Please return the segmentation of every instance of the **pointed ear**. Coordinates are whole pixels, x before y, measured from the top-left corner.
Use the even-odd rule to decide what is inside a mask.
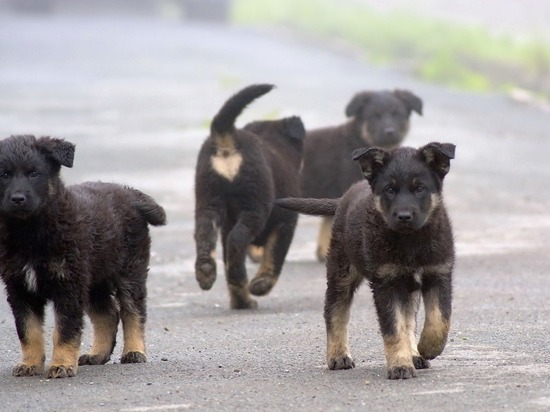
[[[373,93],[371,92],[359,92],[354,96],[348,104],[345,110],[346,117],[352,117],[358,115],[363,107],[365,106],[372,97]]]
[[[285,126],[289,136],[297,140],[303,140],[305,137],[306,131],[303,123],[300,117],[296,116],[292,116],[284,119]]]
[[[442,180],[450,169],[450,160],[455,158],[455,145],[448,143],[435,143],[430,143],[418,149],[421,160],[428,164],[428,165]]]
[[[37,140],[37,147],[48,157],[60,165],[68,167],[72,167],[74,158],[75,149],[75,145],[62,139],[47,137],[42,137]]]
[[[414,111],[420,115],[422,115],[423,104],[422,100],[411,92],[407,90],[401,90],[397,89],[392,93],[405,105],[409,112]]]
[[[353,160],[359,161],[364,178],[371,183],[375,180],[377,176],[385,167],[389,163],[390,157],[389,153],[380,148],[374,147],[364,148],[356,149],[353,153]]]

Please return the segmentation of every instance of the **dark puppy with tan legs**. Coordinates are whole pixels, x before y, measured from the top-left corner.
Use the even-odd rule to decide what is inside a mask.
[[[445,346],[450,326],[452,291],[452,272],[455,258],[451,224],[444,206],[442,194],[443,180],[450,167],[450,159],[454,158],[455,146],[451,144],[431,143],[418,149],[404,147],[389,152],[379,148],[358,149],[353,156],[360,164],[365,181],[354,184],[341,199],[280,199],[275,202],[279,206],[304,213],[318,215],[335,215],[327,263],[327,287],[324,313],[327,332],[327,361],[330,369],[349,369],[355,366],[349,350],[347,327],[353,295],[365,278],[372,290],[387,359],[387,375],[389,379],[407,379],[415,376],[415,369],[429,368],[429,360],[441,354]],[[417,313],[421,296],[424,302],[426,317],[418,345],[415,337]]]
[[[87,183],[65,187],[60,178],[60,166],[72,167],[75,148],[73,144],[60,139],[25,135],[11,137],[0,141],[0,275],[5,284],[8,300],[12,310],[22,350],[22,360],[13,370],[14,376],[28,376],[40,374],[44,371],[45,354],[43,328],[46,303],[51,300],[55,314],[55,327],[53,337],[53,356],[46,372],[46,378],[58,378],[75,376],[78,365],[104,364],[109,360],[115,346],[119,317],[122,321],[124,341],[121,363],[137,363],[146,361],[144,337],[144,327],[146,319],[146,282],[150,252],[150,240],[148,225],[165,225],[165,211],[148,196],[135,189],[107,183]],[[90,316],[94,329],[94,341],[90,352],[79,357],[84,311]]]
[[[413,111],[422,115],[422,100],[411,92],[406,90],[395,90],[393,91],[365,91],[356,94],[347,105],[345,112],[350,121],[342,125],[317,129],[308,131],[304,145],[304,165],[301,174],[301,188],[303,197],[314,198],[339,198],[354,183],[361,180],[360,168],[350,159],[353,151],[362,147],[375,146],[390,149],[399,147],[409,130],[410,116]],[[330,230],[332,223],[332,217],[324,217],[318,239],[317,256],[320,261],[325,260],[330,238]]]
[[[278,197],[299,195],[298,173],[302,158],[303,141],[305,130],[301,120],[297,116],[279,120],[254,122],[241,129],[235,128],[234,124],[238,116],[247,105],[272,89],[272,85],[252,85],[242,90],[229,99],[214,118],[211,127],[211,134],[203,144],[198,157],[195,187],[196,200],[195,219],[196,263],[196,277],[201,288],[207,290],[212,287],[217,274],[215,254],[218,232],[221,231],[223,258],[230,297],[230,307],[234,309],[257,308],[257,303],[250,295],[262,296],[268,294],[277,282],[296,227],[298,215],[294,212],[272,207],[273,200]],[[247,250],[250,245],[263,247],[264,252],[258,272],[249,284],[245,264]]]

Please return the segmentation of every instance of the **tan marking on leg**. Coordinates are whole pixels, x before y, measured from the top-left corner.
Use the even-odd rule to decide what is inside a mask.
[[[348,327],[347,327],[350,317],[350,307],[344,308],[346,307],[337,306],[331,315],[330,330],[327,330],[327,362],[330,366],[335,359],[347,357],[351,358],[349,344]]]
[[[412,360],[412,352],[410,342],[409,328],[407,322],[407,313],[400,308],[396,308],[395,313],[395,320],[396,334],[384,336],[384,346],[388,370],[399,367],[410,368],[414,368]]]
[[[258,306],[256,300],[252,299],[247,285],[245,286],[234,285],[228,284],[228,288],[230,297],[230,305],[231,309],[256,309]]]
[[[434,290],[424,295],[425,315],[425,321],[418,347],[420,354],[427,359],[432,359],[441,354],[445,346],[450,326],[450,322],[443,317],[439,307],[439,299],[438,292]]]
[[[121,312],[121,318],[123,326],[124,343],[123,350],[123,355],[132,352],[139,352],[145,354],[144,330],[144,326],[139,315],[127,312]]]
[[[80,346],[80,336],[68,342],[61,342],[57,324],[57,320],[54,330],[53,337],[53,351],[52,360],[46,373],[46,378],[59,378],[72,377],[76,375],[78,367],[78,357]]]
[[[25,342],[21,342],[22,354],[20,365],[28,367],[35,367],[40,374],[43,370],[45,358],[45,349],[43,331],[43,326],[41,321],[35,314],[31,314],[26,318],[25,327]]]
[[[89,355],[97,355],[109,357],[111,353],[114,340],[116,336],[118,324],[118,320],[117,316],[109,316],[102,314],[91,312],[89,316],[93,325],[94,333],[94,338],[92,347],[90,351]]]
[[[325,261],[328,253],[331,238],[331,234],[333,222],[333,217],[323,217],[321,223],[318,239],[317,256],[319,261]]]
[[[416,333],[416,324],[417,326],[416,316],[417,314],[421,296],[420,291],[416,291],[411,294],[411,299],[409,307],[407,308],[406,319],[406,327],[409,339],[411,350],[413,356],[420,356],[417,348]]]
[[[248,249],[248,255],[253,262],[258,263],[262,261],[264,253],[264,248],[260,246],[250,245]]]

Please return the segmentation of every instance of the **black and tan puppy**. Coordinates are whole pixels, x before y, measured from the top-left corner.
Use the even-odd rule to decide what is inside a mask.
[[[360,149],[354,152],[354,158],[359,161],[365,181],[354,184],[341,199],[278,199],[275,204],[299,212],[318,215],[331,215],[335,217],[327,262],[327,287],[324,313],[327,331],[327,361],[330,369],[347,369],[355,367],[349,350],[347,325],[354,292],[366,278],[371,287],[383,338],[389,379],[403,379],[415,377],[415,369],[429,368],[429,360],[441,354],[445,346],[450,325],[454,255],[453,236],[450,222],[443,203],[442,192],[443,179],[450,167],[450,159],[454,158],[455,145],[431,143],[417,150],[404,147],[389,152],[379,148]],[[421,295],[424,302],[426,317],[418,346],[415,339],[416,317]]]
[[[211,127],[211,134],[203,144],[198,157],[195,186],[196,196],[195,224],[196,258],[196,277],[201,288],[207,290],[211,288],[216,278],[215,252],[218,234],[220,230],[223,249],[223,258],[230,297],[230,307],[236,309],[257,307],[257,303],[249,294],[260,296],[269,293],[278,279],[296,227],[297,213],[271,206],[276,197],[300,195],[298,177],[305,131],[301,120],[297,116],[280,120],[255,122],[242,129],[236,129],[234,125],[236,119],[245,107],[254,100],[272,89],[272,85],[252,85],[242,90],[229,99],[214,118]],[[262,246],[265,250],[258,272],[248,285],[245,264],[248,245]]]
[[[65,187],[60,178],[60,166],[72,167],[75,148],[73,144],[60,139],[25,135],[8,137],[0,142],[0,276],[5,284],[8,300],[12,310],[22,350],[22,360],[13,370],[14,376],[28,376],[40,374],[44,371],[45,353],[43,327],[46,303],[51,300],[55,314],[55,327],[53,337],[53,355],[46,373],[47,378],[70,377],[76,375],[78,364],[104,364],[109,360],[115,345],[119,316],[122,321],[124,341],[121,363],[145,362],[144,326],[146,319],[146,282],[150,252],[149,225],[165,225],[165,211],[148,196],[137,190],[109,183],[87,183]],[[90,352],[79,357],[84,312],[88,313],[94,328],[94,341]]]
[[[339,198],[354,183],[361,180],[360,170],[350,157],[353,151],[362,147],[370,147],[374,146],[391,149],[400,145],[408,132],[411,112],[422,114],[422,100],[408,90],[395,90],[393,91],[366,91],[357,93],[347,105],[345,112],[350,121],[342,125],[312,130],[307,132],[304,147],[304,165],[301,174],[301,184],[302,196],[310,198]],[[330,238],[330,230],[332,223],[332,217],[324,217],[322,223],[318,239],[317,256],[320,261],[325,260]]]

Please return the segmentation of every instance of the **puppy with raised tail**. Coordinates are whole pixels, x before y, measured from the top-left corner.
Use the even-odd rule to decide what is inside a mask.
[[[443,143],[430,143],[418,149],[404,147],[389,151],[378,148],[357,149],[352,157],[359,162],[365,181],[354,184],[340,199],[278,199],[275,203],[281,207],[307,214],[330,216],[335,215],[327,262],[327,286],[324,312],[327,334],[327,361],[329,369],[347,369],[355,367],[348,344],[348,324],[353,295],[365,278],[371,287],[384,344],[388,379],[404,379],[416,377],[415,369],[429,368],[429,361],[442,353],[446,343],[451,321],[452,273],[455,259],[452,228],[443,202],[442,191],[444,178],[450,167],[450,159],[454,159],[455,145]],[[424,303],[426,317],[418,345],[416,339],[416,318],[421,298]]]

